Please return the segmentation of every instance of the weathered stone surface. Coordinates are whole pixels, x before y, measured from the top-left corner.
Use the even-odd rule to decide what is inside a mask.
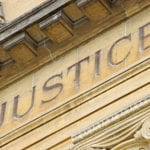
[[[41,3],[40,0],[36,5],[32,0],[30,8],[34,8],[29,12],[21,15],[27,9],[23,9],[19,14],[20,16],[11,22],[5,24],[0,30],[0,43],[2,50],[7,50],[9,44],[9,49],[13,49],[13,51],[7,51],[8,55],[12,56],[10,59],[12,60],[14,67],[10,62],[5,63],[5,64],[7,70],[11,70],[12,74],[9,75],[6,73],[4,65],[1,65],[2,71],[0,70],[1,77],[0,80],[1,83],[0,88],[7,86],[11,83],[24,76],[30,72],[36,69],[55,58],[63,54],[96,35],[102,33],[103,31],[137,13],[143,9],[149,6],[150,2],[146,0],[122,1],[118,0],[116,1],[92,0],[77,0],[73,1],[69,0],[64,0],[60,1],[56,0],[52,0]],[[18,56],[15,52],[16,50],[18,54],[23,53],[27,56],[29,56],[29,59],[25,58],[20,67],[20,59],[18,62]],[[23,34],[27,35],[23,44],[19,40],[16,44],[16,37],[21,37],[19,36]],[[6,20],[10,17],[5,7],[5,3],[10,4],[9,0],[3,3],[5,12],[4,12]],[[25,0],[16,4],[16,9],[19,5],[24,4]],[[32,57],[30,51],[37,55]],[[28,52],[20,52],[21,51],[25,50],[26,48]],[[16,10],[12,15],[16,16],[14,13],[20,9]],[[146,37],[145,42],[149,39]],[[18,52],[18,48],[22,49]],[[49,52],[51,56],[49,58]],[[12,65],[6,65],[7,64],[11,64]],[[15,2],[12,2],[13,5]],[[14,68],[15,70],[10,69]],[[6,79],[4,83],[4,79]],[[28,5],[29,3],[25,4]],[[38,5],[38,7],[35,6]]]
[[[144,16],[150,12],[149,8],[134,16],[127,21],[121,23],[102,34],[97,36],[85,43],[54,60],[38,70],[33,72],[27,76],[8,87],[0,91],[1,105],[1,112],[0,140],[1,146],[4,150],[11,149],[13,144],[13,149],[17,150],[22,149],[59,149],[61,144],[64,150],[71,148],[71,135],[92,123],[104,118],[117,111],[121,110],[130,104],[137,102],[141,98],[149,94],[149,78],[150,72],[149,68],[150,62],[149,56],[150,52],[148,39],[149,31],[149,15]],[[49,57],[53,57],[50,54]]]
[[[103,150],[116,150],[133,149],[148,150],[150,145],[149,142],[149,136],[150,98],[149,94],[150,84],[150,29],[150,15],[149,0],[123,1],[111,1],[98,0],[79,0],[75,1],[65,0],[55,1],[57,5],[50,5],[42,4],[43,8],[38,8],[40,12],[29,12],[27,19],[22,18],[17,22],[7,26],[9,30],[2,28],[0,37],[1,41],[0,54],[0,81],[1,85],[0,96],[0,149],[5,150],[19,150],[23,149],[28,150],[43,150],[47,149],[52,150],[94,150],[98,149]],[[61,6],[61,12],[59,8],[53,13],[54,8]],[[10,81],[16,81],[7,86]],[[125,18],[127,19],[121,22]]]

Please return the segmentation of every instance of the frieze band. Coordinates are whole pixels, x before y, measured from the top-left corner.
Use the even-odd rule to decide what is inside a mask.
[[[53,100],[56,100],[61,94],[64,89],[65,84],[61,83],[61,80],[63,80],[65,74],[60,70],[62,72],[49,77],[43,84],[43,88],[41,89],[43,92],[43,94],[53,92],[53,90],[57,90],[57,94],[56,92],[52,97],[50,93],[49,96],[47,99],[41,99],[41,107],[47,103],[48,103]],[[129,34],[129,35],[121,37],[121,38],[114,42],[108,51],[107,58],[107,65],[114,68],[123,63],[129,58],[131,52],[131,48],[130,50],[126,50],[127,52],[123,58],[119,61],[114,61],[113,59],[113,55],[115,47],[116,46],[127,41],[130,43],[132,39],[132,34]],[[69,76],[70,72],[74,72],[74,84],[73,88],[77,90],[80,86],[80,78],[82,70],[83,64],[89,65],[92,56],[88,56],[80,60],[76,63],[70,66],[65,70],[67,70],[67,74],[65,75]],[[22,114],[19,115],[17,112],[18,108],[18,104],[21,99],[21,95],[19,93],[13,98],[14,100],[13,109],[12,118],[17,119],[24,117],[27,114],[33,109],[35,99],[36,91],[36,86],[35,84],[32,88],[31,98],[31,102],[29,107],[27,111]],[[149,34],[146,34],[144,30],[150,26],[150,23],[146,23],[144,26],[140,27],[138,32],[139,34],[139,48],[137,51],[137,52],[139,55],[148,50],[149,46],[145,46],[144,42],[148,37],[149,39]],[[95,52],[94,57],[95,61],[94,62],[94,70],[93,75],[94,77],[101,76],[101,63],[103,62],[99,61],[102,59],[102,50],[97,50],[99,51]],[[5,116],[5,112],[7,108],[7,102],[1,104],[2,106],[1,108],[0,123],[2,126]],[[51,82],[56,80],[56,83],[55,83],[51,85]]]

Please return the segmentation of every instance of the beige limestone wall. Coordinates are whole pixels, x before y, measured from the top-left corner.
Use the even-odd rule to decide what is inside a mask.
[[[9,22],[22,15],[27,12],[32,10],[34,8],[46,1],[47,0],[2,0],[3,7],[5,16],[7,22]]]
[[[148,94],[149,94],[150,85],[148,84],[149,80],[150,70],[141,73],[125,82],[109,90],[85,103],[74,109],[54,119],[43,125],[24,135],[19,138],[16,139],[3,147],[2,150],[19,150],[23,149],[36,150],[36,149],[40,150],[44,150],[49,148],[51,150],[64,150],[68,150],[72,147],[71,135],[87,127],[95,122],[100,120],[108,116],[117,111],[121,110],[125,107],[137,101],[141,98]],[[114,102],[109,105],[104,105],[109,102],[113,100],[113,101]],[[132,84],[130,83],[135,83],[136,81],[136,84]]]
[[[2,150],[38,149],[39,150],[49,149],[54,150],[66,150],[72,146],[71,139],[71,135],[93,123],[94,122],[104,118],[130,104],[136,101],[140,98],[148,94],[150,89],[149,80],[150,73],[149,66],[150,65],[149,61],[150,49],[140,52],[139,49],[139,27],[140,27],[146,24],[150,21],[150,9],[148,8],[124,22],[101,34],[71,51],[48,64],[42,68],[11,85],[0,92],[1,104],[7,101],[7,107],[4,122],[0,128],[0,137],[1,135],[0,143],[3,145]],[[41,104],[41,100],[45,100],[54,96],[58,93],[58,89],[54,89],[53,91],[45,92],[42,89],[46,80],[50,77],[63,71],[63,79],[54,79],[49,85],[59,82],[64,84],[63,90],[57,98],[45,104]],[[113,55],[114,61],[119,61],[123,59],[127,52],[131,52],[128,58],[119,65],[113,66],[109,65],[107,56],[111,46],[119,39],[124,36],[131,34],[132,40],[130,41],[126,41],[116,46]],[[19,114],[23,114],[29,107],[31,102],[33,86],[36,86],[35,97],[35,101],[33,107],[28,114],[21,118],[13,118],[12,111],[13,113],[14,99],[15,96],[20,95],[18,111]],[[74,87],[75,70],[71,70],[69,74],[67,74],[67,68],[86,57],[90,56],[89,63],[85,62],[82,64],[82,68],[80,74],[80,87]],[[94,72],[95,58],[95,54],[98,50],[102,50],[101,63],[101,70],[100,75],[95,76]],[[145,35],[150,33],[149,26],[145,30]],[[150,41],[146,39],[145,43],[148,47]],[[70,101],[72,102],[68,105],[64,105]],[[63,110],[70,110],[64,113]],[[43,115],[47,114],[46,117]],[[22,135],[18,138],[16,137]]]

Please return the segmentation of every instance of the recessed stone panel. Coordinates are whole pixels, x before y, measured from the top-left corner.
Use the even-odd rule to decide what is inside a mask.
[[[12,57],[17,64],[25,65],[29,63],[35,58],[37,54],[36,55],[36,50],[37,46],[35,42],[33,41],[31,37],[24,33],[22,33],[20,34],[15,37],[4,43],[4,45],[3,45],[5,50],[7,50],[8,54]]]
[[[28,34],[30,34],[30,35],[36,42],[40,42],[44,40],[45,38],[46,40],[46,35],[41,31],[38,25],[39,24],[34,24],[36,25],[33,25],[26,29],[26,32],[27,30]]]
[[[1,47],[0,50],[0,72],[4,69],[12,65],[14,61],[13,60]]]
[[[59,12],[50,17],[40,23],[40,27],[43,31],[53,42],[60,43],[66,40],[71,38],[73,36],[71,26],[71,21],[70,23],[69,18],[66,17],[62,12]]]
[[[1,47],[0,50],[0,62],[6,61],[6,60],[10,59],[10,57]]]
[[[104,6],[100,0],[94,0],[90,1],[84,0],[78,0],[78,4],[77,2],[78,7],[82,8],[81,9],[90,20],[94,21],[98,21],[105,18],[106,17],[110,14],[106,7]]]
[[[76,4],[77,3],[71,3],[70,5],[66,6],[63,10],[63,11],[70,19],[73,23],[73,24],[77,24],[86,20],[87,19],[85,15],[84,14]]]

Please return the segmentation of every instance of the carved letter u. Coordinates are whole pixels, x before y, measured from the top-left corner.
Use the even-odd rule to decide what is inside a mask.
[[[5,114],[6,106],[6,102],[2,104],[1,108],[0,121],[0,127],[3,123]]]
[[[26,112],[22,114],[21,115],[17,113],[18,107],[18,100],[19,102],[18,98],[19,100],[19,95],[14,98],[14,102],[13,111],[13,117],[17,118],[21,118],[30,112],[34,104],[35,90],[36,87],[34,86],[32,90],[32,97],[30,106]]]

